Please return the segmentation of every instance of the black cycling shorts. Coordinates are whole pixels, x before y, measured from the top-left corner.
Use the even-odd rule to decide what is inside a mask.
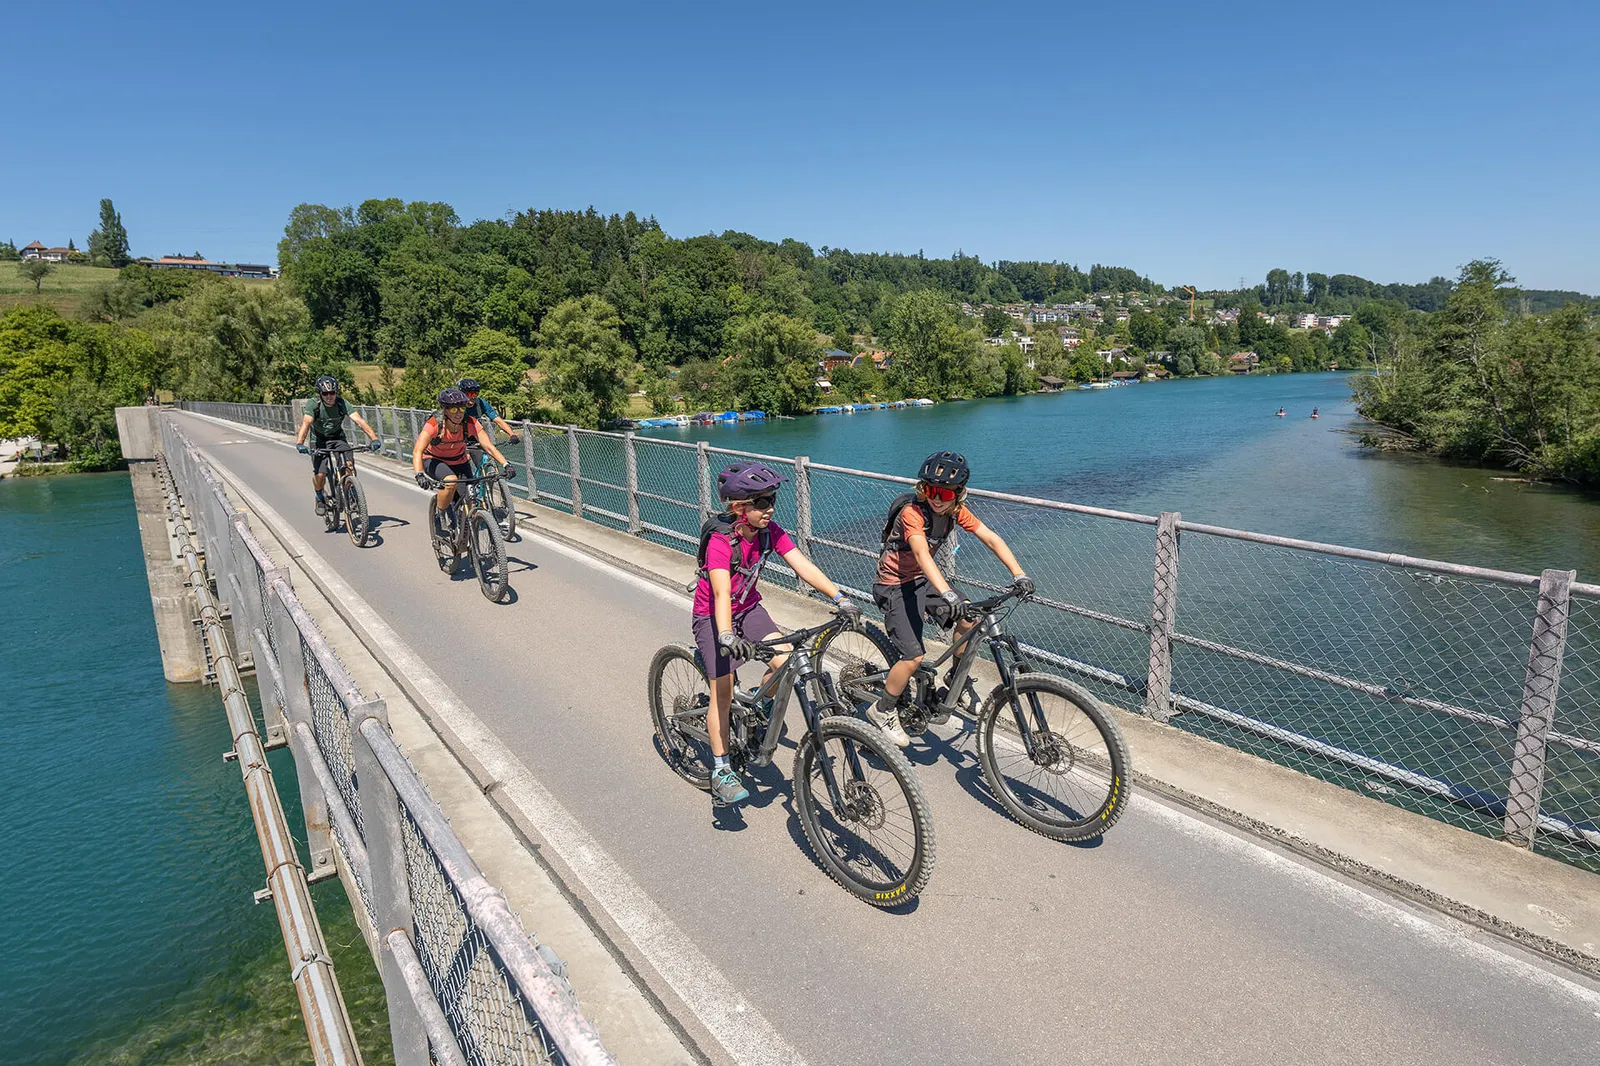
[[[432,480],[442,482],[448,476],[453,475],[459,478],[472,478],[474,474],[470,461],[465,460],[455,463],[449,463],[440,459],[424,456],[423,463],[423,471]]]
[[[902,585],[873,584],[874,601],[883,615],[886,633],[904,661],[923,656],[926,650],[922,640],[925,619],[947,628],[949,608],[926,578],[920,576]],[[963,595],[962,602],[968,602]]]
[[[324,452],[319,454],[318,449],[325,448],[332,444],[343,443],[345,439],[341,437],[321,441],[313,439],[308,442],[312,451],[311,460],[313,465],[314,473],[319,475],[331,473],[333,469],[334,454]]]

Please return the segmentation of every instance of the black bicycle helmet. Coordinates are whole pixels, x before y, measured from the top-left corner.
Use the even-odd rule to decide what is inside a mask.
[[[464,407],[469,405],[469,400],[463,391],[455,387],[449,387],[442,390],[438,395],[438,402],[441,408],[456,406]]]
[[[970,477],[970,469],[963,455],[948,451],[940,451],[929,456],[919,469],[918,480],[927,484],[958,489],[965,487]]]
[[[776,492],[785,479],[770,468],[758,462],[735,463],[718,474],[718,493],[721,498],[727,500],[746,500]]]
[[[333,393],[337,394],[339,391],[339,382],[332,376],[325,375],[315,379],[314,388],[318,394]]]
[[[481,391],[481,384],[475,379],[469,377],[461,379],[456,386],[465,392],[476,392]]]

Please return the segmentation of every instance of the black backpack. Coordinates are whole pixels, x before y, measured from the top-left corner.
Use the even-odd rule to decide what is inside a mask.
[[[697,567],[695,579],[687,586],[687,591],[695,592],[701,579],[710,582],[706,565],[706,554],[711,536],[719,532],[731,538],[736,535],[737,519],[730,511],[708,517],[702,524],[697,552]],[[734,571],[743,575],[745,580],[740,593],[745,594],[754,589],[761,571],[772,551],[771,525],[759,531],[757,542],[760,553],[756,562],[748,568],[735,566]]]
[[[889,510],[881,538],[885,550],[897,552],[909,551],[910,547],[905,538],[903,529],[898,529],[901,513],[907,505],[915,505],[923,514],[927,539],[930,552],[936,553],[951,534],[956,525],[954,514],[943,516],[936,514],[927,502],[914,493],[905,493],[895,498]]]

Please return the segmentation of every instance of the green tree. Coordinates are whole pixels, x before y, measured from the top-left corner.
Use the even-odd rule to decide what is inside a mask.
[[[54,264],[35,258],[21,260],[18,265],[19,273],[24,280],[34,284],[36,296],[41,292],[42,281],[54,272],[56,268]]]
[[[316,347],[320,343],[303,302],[292,294],[274,286],[250,286],[238,282],[222,281],[196,286],[186,297],[149,313],[144,320],[171,369],[173,392],[186,399],[262,402],[271,381],[280,377],[275,362],[298,366],[324,357]]]
[[[998,337],[1010,329],[1013,321],[1010,316],[1002,307],[991,306],[983,309],[981,320],[985,336]]]
[[[112,200],[107,198],[100,201],[99,226],[89,234],[88,255],[92,262],[122,268],[131,262],[128,234],[124,227],[119,213],[115,210]]]
[[[1196,326],[1184,325],[1175,328],[1168,333],[1166,342],[1168,347],[1173,353],[1175,372],[1180,376],[1191,376],[1195,374],[1205,350],[1205,342],[1206,338],[1204,330]]]
[[[727,372],[741,407],[782,414],[794,414],[814,406],[817,398],[817,367],[821,350],[812,326],[784,314],[770,312],[741,321],[732,327],[729,346],[730,354]]]
[[[959,324],[946,297],[932,289],[905,293],[895,301],[891,311],[888,332],[893,359],[888,376],[892,386],[908,396],[929,396],[944,399],[968,390],[980,342],[977,337]]]
[[[509,418],[527,417],[533,407],[533,397],[526,378],[530,355],[514,335],[483,327],[474,332],[456,356],[453,371],[459,377],[473,377],[483,385],[483,393],[502,414]]]
[[[559,403],[564,416],[576,424],[593,425],[616,417],[627,404],[626,377],[636,358],[634,350],[621,336],[621,322],[615,309],[600,297],[591,295],[560,302],[546,315],[539,332],[535,358],[551,397]]]
[[[1143,310],[1137,310],[1132,313],[1128,324],[1130,337],[1133,344],[1146,351],[1151,351],[1156,349],[1167,332],[1167,325],[1159,315]]]

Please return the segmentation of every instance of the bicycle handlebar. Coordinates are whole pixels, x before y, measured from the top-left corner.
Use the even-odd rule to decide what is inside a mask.
[[[778,645],[798,645],[803,644],[824,633],[834,629],[851,625],[851,620],[841,613],[835,613],[828,621],[814,627],[795,631],[766,640],[750,642],[756,653],[755,658],[759,661],[766,662],[785,652],[778,651]]]

